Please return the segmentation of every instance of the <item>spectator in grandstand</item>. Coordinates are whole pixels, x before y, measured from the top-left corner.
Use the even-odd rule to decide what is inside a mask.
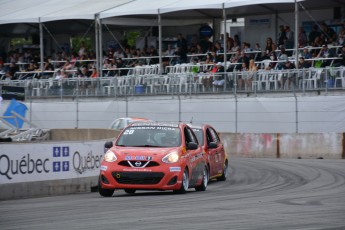
[[[50,56],[49,58],[45,58],[44,61],[43,71],[54,71],[54,67],[50,61]],[[46,72],[48,73],[43,73],[42,76],[42,78],[46,79],[52,77],[53,75],[53,73]]]
[[[254,59],[258,61],[262,60],[262,50],[259,43],[256,43],[255,46],[254,50],[255,52],[256,58]]]
[[[28,72],[36,71],[38,68],[37,64],[32,60],[29,64],[29,65],[26,69],[27,73]]]
[[[97,78],[98,76],[98,72],[96,67],[93,67],[92,70],[92,74],[91,72],[90,78]]]
[[[239,45],[238,41],[234,40],[233,45],[233,46],[230,51],[232,52],[236,52],[237,50],[241,50],[240,43]]]
[[[180,32],[179,34],[178,32],[177,37],[177,47],[179,47],[179,52],[181,56],[186,56],[188,52],[188,46],[187,41]]]
[[[173,48],[174,47],[170,44],[168,44],[167,49],[163,54],[163,56],[173,56],[175,51]]]
[[[241,66],[243,62],[245,62],[247,67],[249,66],[249,60],[250,60],[247,56],[244,50],[243,52],[242,50],[240,58],[236,61],[238,62],[236,69],[241,69]]]
[[[8,69],[11,73],[13,76],[18,70],[19,72],[19,67],[18,66],[15,62],[11,62],[9,66],[9,69]]]
[[[281,46],[280,48],[280,52],[277,56],[278,61],[277,68],[278,69],[284,69],[284,65],[288,62],[288,57],[287,53],[285,49],[285,47]]]
[[[249,59],[253,59],[254,57],[254,53],[251,51],[253,51],[251,47],[250,43],[246,42],[243,42],[243,49],[242,49],[246,54],[246,55]]]
[[[187,61],[187,53],[183,51],[183,49],[179,46],[177,46],[177,47],[174,54],[176,57],[176,61],[175,59],[173,63],[174,65],[177,64],[186,63]]]
[[[309,51],[308,47],[304,47],[301,53],[300,52],[300,56],[301,56],[305,59],[311,59],[312,57],[312,55]]]
[[[57,80],[68,78],[68,76],[65,71],[65,70],[62,69],[58,69],[57,71],[54,79]]]
[[[314,42],[316,38],[316,37],[320,37],[321,33],[318,29],[318,25],[316,24],[314,24],[314,25],[311,32],[309,33],[308,37],[309,41],[309,45],[312,45],[312,47]]]
[[[321,60],[324,58],[330,58],[335,57],[335,54],[333,50],[328,48],[328,46],[326,45],[322,45],[322,48],[316,57],[317,58],[319,58],[322,62],[321,67],[329,66],[331,64],[332,60]]]
[[[248,70],[246,75],[245,76],[244,80],[245,82],[246,87],[249,91],[252,87],[252,83],[253,79],[256,74],[258,70],[256,65],[254,59],[250,59],[249,64]]]
[[[91,75],[89,75],[87,66],[82,66],[82,67],[78,69],[81,71],[78,71],[78,77],[83,78],[87,78]]]
[[[345,43],[345,29],[342,30],[338,32],[340,33],[338,34],[336,44],[342,46],[340,45],[344,45]]]
[[[243,89],[245,85],[245,79],[244,75],[246,75],[248,71],[248,67],[246,63],[247,62],[244,62],[242,63],[241,64],[240,72],[241,70],[242,74],[235,75],[237,76],[237,89],[239,90],[243,90]]]
[[[341,58],[340,60],[336,60],[335,62],[335,66],[344,66],[345,68],[345,44],[343,45],[342,45],[341,49],[339,49],[337,56]]]
[[[148,59],[150,60],[150,64],[155,64],[159,63],[158,53],[156,49],[154,48],[156,47],[150,46],[148,56],[153,58]]]
[[[66,63],[62,66],[62,69],[67,70],[72,70],[74,67],[68,59],[64,62]]]
[[[304,69],[309,68],[311,67],[311,63],[310,61],[308,62],[304,60],[306,59],[302,56],[299,57],[298,68],[300,69]]]
[[[286,33],[284,25],[280,25],[279,28],[278,38],[277,45],[279,46],[284,45],[287,38],[286,35]]]
[[[7,70],[8,71],[9,70],[8,66],[6,66],[5,67],[4,62],[0,61],[0,74],[5,74]]]
[[[291,84],[294,84],[296,77],[295,79],[295,74],[291,74],[291,75],[284,73],[286,74],[283,74],[280,80],[280,85],[281,89],[284,89],[285,87],[290,88]],[[291,70],[291,69],[295,69],[295,65],[290,61],[288,59],[287,63],[286,61],[282,67],[282,69]]]
[[[218,88],[222,87],[222,85],[223,87],[225,83],[224,70],[224,64],[220,62],[218,62],[216,66],[216,71],[214,75],[214,81],[212,82],[213,86],[217,87]]]
[[[263,59],[264,64],[263,68],[266,70],[271,70],[276,68],[277,64],[277,56],[275,52],[272,52],[269,58],[267,59]],[[271,61],[264,61],[266,60],[270,60]],[[267,64],[265,64],[265,62],[269,63]]]
[[[210,40],[210,38],[205,36],[205,38],[204,36],[201,40],[200,38],[199,45],[201,46],[202,52],[203,53],[205,53],[211,51],[212,49],[213,44],[212,43]]]
[[[234,43],[235,43],[240,47],[241,47],[241,43],[240,38],[238,34],[235,34],[234,37]]]
[[[337,35],[335,31],[325,23],[321,23],[322,33],[324,35],[323,38],[323,43],[326,44],[330,44],[334,43],[337,39]]]
[[[294,51],[290,50],[294,48],[294,31],[291,30],[290,26],[285,26],[286,36],[287,38],[285,44],[285,48],[288,49],[289,49],[287,52],[289,56],[291,56],[293,52]]]
[[[206,64],[214,64],[214,58],[211,52],[209,52],[206,54],[206,58],[204,62]]]
[[[9,81],[14,80],[14,76],[12,72],[9,70],[5,73],[4,80]]]
[[[270,54],[270,53],[275,51],[276,47],[276,46],[273,42],[272,38],[270,37],[269,36],[266,40],[265,51],[266,53]]]
[[[84,42],[81,42],[80,47],[78,51],[78,56],[81,57],[84,55],[86,55],[86,48]]]
[[[298,43],[299,47],[304,47],[308,45],[308,39],[305,31],[303,27],[300,27],[299,30],[298,39]]]
[[[220,62],[224,61],[224,49],[221,44],[220,42],[216,42],[214,46],[215,56],[216,54],[216,61],[214,62]]]

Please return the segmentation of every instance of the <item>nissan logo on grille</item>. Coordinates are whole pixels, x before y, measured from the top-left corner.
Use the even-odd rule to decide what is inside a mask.
[[[139,167],[143,164],[139,161],[136,161],[135,164],[136,167]]]

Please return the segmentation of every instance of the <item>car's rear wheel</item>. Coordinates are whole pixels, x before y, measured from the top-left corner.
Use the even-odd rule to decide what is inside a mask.
[[[221,176],[216,180],[220,181],[225,181],[227,178],[228,165],[228,161],[225,161],[224,163],[223,172]]]
[[[137,191],[134,189],[124,189],[124,191],[128,194],[133,194]]]
[[[101,186],[100,180],[98,183],[98,191],[101,196],[106,197],[111,197],[113,194],[114,193],[114,189],[103,189]]]
[[[186,167],[184,170],[182,181],[181,188],[178,190],[173,191],[180,194],[182,194],[186,193],[189,187],[189,175],[188,170]]]
[[[195,190],[198,191],[205,191],[207,187],[209,179],[209,174],[207,166],[205,165],[203,172],[203,177],[201,185],[195,187]]]

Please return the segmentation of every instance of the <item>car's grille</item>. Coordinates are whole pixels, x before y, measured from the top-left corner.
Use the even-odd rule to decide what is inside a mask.
[[[164,177],[164,173],[160,172],[113,172],[112,175],[117,182],[121,184],[158,184],[163,177]]]
[[[140,168],[145,167],[150,167],[159,166],[159,163],[158,163],[154,161],[123,161],[119,162],[119,165],[127,167],[136,167]]]

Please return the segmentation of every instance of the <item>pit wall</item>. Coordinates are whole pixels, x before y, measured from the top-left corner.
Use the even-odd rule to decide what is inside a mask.
[[[104,143],[113,140],[119,133],[112,130],[66,129],[62,130],[51,130],[50,135],[51,140],[46,142],[0,143],[0,200],[59,195],[92,191],[97,186],[101,160],[105,152]],[[292,134],[245,134],[221,133],[220,136],[231,162],[231,157],[248,157],[285,158],[315,158],[344,159],[344,133]]]
[[[300,158],[304,159],[309,158],[314,158],[345,159],[344,134],[342,133],[312,133],[280,134],[243,134],[221,133],[220,136],[224,144],[226,152],[231,156],[240,157],[258,157],[281,158]]]

